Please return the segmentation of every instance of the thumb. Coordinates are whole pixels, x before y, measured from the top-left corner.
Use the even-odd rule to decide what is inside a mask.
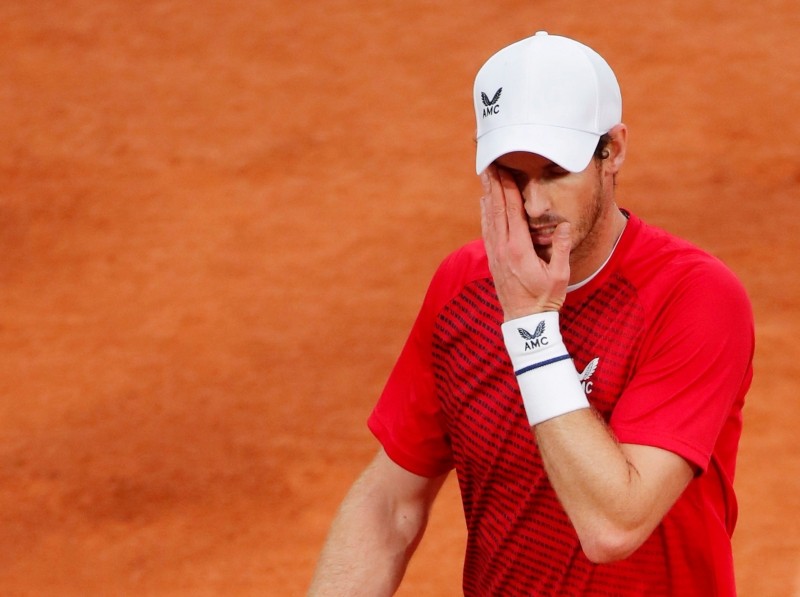
[[[557,226],[553,236],[552,247],[552,255],[550,261],[550,268],[569,278],[569,257],[571,250],[571,224],[568,222],[562,222]]]

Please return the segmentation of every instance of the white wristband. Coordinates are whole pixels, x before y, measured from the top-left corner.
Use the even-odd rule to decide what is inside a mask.
[[[590,408],[577,372],[560,334],[558,312],[553,311],[526,316],[503,323],[501,327],[506,347],[514,368],[529,423],[532,426],[552,418],[583,408]]]

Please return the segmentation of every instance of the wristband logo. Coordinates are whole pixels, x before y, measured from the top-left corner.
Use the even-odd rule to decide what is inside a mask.
[[[533,334],[523,328],[517,328],[520,335],[525,341],[524,351],[529,351],[544,347],[548,345],[549,341],[548,337],[543,335],[545,331],[545,322],[541,321],[537,326]]]

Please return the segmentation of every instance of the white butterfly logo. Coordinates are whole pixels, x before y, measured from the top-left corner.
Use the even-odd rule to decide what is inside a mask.
[[[581,382],[589,380],[596,370],[598,366],[599,362],[599,357],[594,357],[586,366],[583,371],[580,375],[580,380]]]

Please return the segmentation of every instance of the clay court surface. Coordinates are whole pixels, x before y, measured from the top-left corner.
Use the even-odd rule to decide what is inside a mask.
[[[629,157],[619,182],[619,202],[649,221],[685,236],[725,260],[750,291],[757,319],[756,378],[748,399],[737,480],[741,514],[734,539],[740,594],[749,597],[800,595],[800,450],[798,257],[800,248],[800,11],[795,0],[737,3],[709,0],[650,2],[535,1],[238,1],[6,0],[0,4],[0,594],[7,596],[200,596],[303,595],[332,515],[348,486],[377,448],[364,423],[406,336],[434,268],[449,251],[478,235],[478,184],[473,169],[471,86],[476,69],[494,51],[539,29],[577,37],[600,51],[614,67],[622,84],[625,120],[631,129]],[[464,530],[455,482],[448,482],[400,594],[418,597],[459,595]]]

